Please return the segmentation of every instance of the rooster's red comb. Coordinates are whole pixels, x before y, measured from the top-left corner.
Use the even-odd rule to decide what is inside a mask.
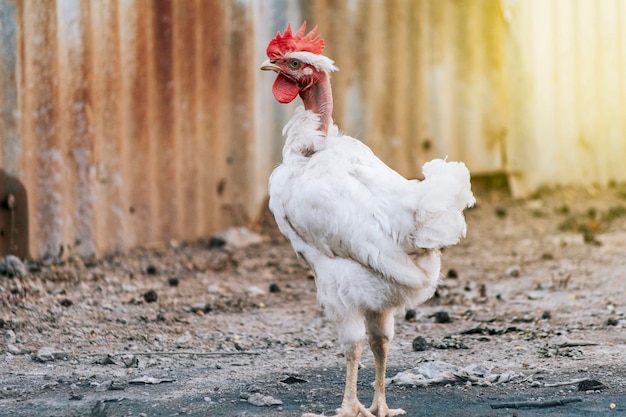
[[[266,50],[267,56],[271,59],[277,59],[283,56],[287,53],[296,51],[303,52],[310,52],[316,54],[321,54],[325,45],[324,40],[317,36],[316,37],[317,27],[316,25],[308,34],[304,35],[306,27],[306,20],[294,36],[289,23],[283,34],[278,32],[275,38],[271,40]]]

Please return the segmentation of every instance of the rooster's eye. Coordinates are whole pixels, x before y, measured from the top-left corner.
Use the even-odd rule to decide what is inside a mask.
[[[289,64],[292,69],[299,69],[301,64],[301,62],[297,60],[292,60]]]

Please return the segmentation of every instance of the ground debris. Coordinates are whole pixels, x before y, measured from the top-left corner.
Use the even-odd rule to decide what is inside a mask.
[[[585,391],[598,390],[607,389],[608,387],[599,381],[598,380],[590,379],[585,379],[580,381],[579,381],[577,385],[578,391]]]
[[[108,354],[105,356],[97,359],[92,363],[96,364],[103,365],[114,365],[117,363],[113,360],[113,356],[109,354]]]
[[[215,247],[224,247],[228,250],[244,248],[253,245],[258,244],[263,242],[263,238],[258,234],[244,227],[232,227],[215,234],[211,239],[212,242],[217,242],[219,238],[219,243],[224,242],[220,245]]]
[[[562,347],[547,345],[539,348],[538,352],[541,356],[545,358],[564,357],[575,357],[582,356],[583,352],[579,349],[572,347]]]
[[[459,338],[455,336],[446,336],[440,340],[434,340],[431,342],[431,346],[436,349],[440,349],[444,350],[451,349],[469,349],[469,347]]]
[[[444,311],[439,311],[434,314],[430,317],[434,317],[436,323],[444,324],[453,322],[448,312]]]
[[[27,271],[25,266],[23,262],[17,257],[13,255],[8,255],[0,260],[0,275],[5,276],[9,278],[15,278],[13,277],[22,278],[27,275]]]
[[[483,324],[479,324],[481,325],[462,331],[458,334],[465,335],[501,335],[512,332],[519,332],[524,331],[516,326],[511,326],[499,328],[490,327]]]
[[[67,352],[57,351],[50,347],[42,347],[37,351],[33,357],[35,361],[44,363],[45,362],[51,362],[57,360],[69,360],[70,356]]]
[[[563,399],[557,399],[537,401],[523,401],[503,403],[493,404],[490,405],[492,409],[513,408],[513,409],[532,408],[546,408],[558,406],[562,406],[571,403],[582,402],[582,399],[578,398],[567,398]]]
[[[135,384],[152,385],[164,383],[170,383],[175,381],[174,379],[166,378],[156,378],[145,375],[142,376],[129,381],[129,384]]]
[[[512,381],[517,375],[511,371],[506,371],[499,373],[491,371],[491,368],[476,364],[472,364],[464,368],[441,361],[433,361],[431,362],[424,362],[413,368],[396,374],[394,377],[386,379],[386,384],[390,384],[420,386],[426,386],[440,384],[469,383],[473,385],[487,386],[496,383],[502,383]]]
[[[412,345],[413,351],[424,351],[429,350],[431,346],[429,342],[422,336],[418,336],[412,341]]]
[[[279,382],[286,384],[306,383],[309,382],[305,379],[293,376],[289,376]]]
[[[283,402],[279,399],[273,397],[269,395],[264,395],[260,393],[253,393],[247,398],[247,402],[252,405],[260,407],[267,406],[278,406],[283,405]]]

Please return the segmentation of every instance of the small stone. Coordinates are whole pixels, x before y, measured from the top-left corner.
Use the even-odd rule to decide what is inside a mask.
[[[292,376],[288,376],[288,377],[280,381],[281,383],[288,384],[292,384],[307,383],[308,381],[304,379],[298,377]]]
[[[109,385],[108,390],[114,391],[121,390],[125,390],[125,389],[127,385],[125,382],[115,381],[114,381]]]
[[[179,346],[187,344],[193,340],[193,336],[188,332],[187,331],[184,335],[174,340],[174,343],[177,345],[175,346]]]
[[[64,307],[69,307],[73,305],[73,301],[69,299],[63,299],[60,301],[60,305]]]
[[[246,293],[251,296],[257,296],[264,295],[265,293],[265,291],[260,288],[256,286],[251,286],[246,289]]]
[[[211,239],[212,242],[215,238],[220,239],[225,243],[217,248],[224,247],[228,249],[242,248],[261,243],[263,242],[262,236],[244,227],[231,227],[215,235]]]
[[[148,265],[146,269],[146,274],[151,275],[157,275],[158,271],[157,267],[153,265]]]
[[[143,296],[144,300],[148,303],[152,303],[157,301],[158,297],[157,293],[153,290],[149,290],[149,291],[143,294]]]
[[[8,344],[7,347],[7,352],[8,352],[13,355],[19,355],[26,352],[24,352],[14,344]]]
[[[423,337],[422,336],[418,336],[413,340],[412,345],[413,351],[425,351],[429,349],[430,349],[430,345],[427,340]]]
[[[179,284],[179,279],[176,277],[170,277],[168,280],[168,285],[172,287],[177,287]]]
[[[113,382],[112,380],[107,380],[97,385],[95,389],[96,392],[103,392],[108,391]]]
[[[507,216],[507,208],[503,206],[497,206],[494,211],[497,218],[503,218]]]
[[[227,242],[224,238],[216,236],[214,236],[209,239],[209,241],[207,245],[209,249],[221,248],[225,246]]]
[[[269,288],[269,292],[272,293],[277,293],[281,292],[281,290],[279,286],[275,283],[272,283]]]
[[[547,320],[551,319],[551,312],[547,310],[543,312],[541,318],[545,320]]]
[[[505,274],[509,276],[514,278],[518,278],[519,277],[521,273],[521,269],[519,265],[514,265],[510,267],[505,271]]]
[[[80,394],[71,394],[69,400],[74,401],[79,401],[83,399],[84,397],[84,395]]]
[[[405,320],[408,321],[415,321],[416,317],[416,312],[414,309],[410,309],[406,311],[405,316]]]
[[[125,356],[121,358],[124,365],[128,368],[138,368],[139,366],[139,361],[137,357],[130,355],[132,356]]]
[[[611,317],[606,320],[606,325],[609,326],[616,326],[619,324],[619,320],[613,317]]]
[[[10,329],[5,332],[5,339],[7,344],[15,344],[17,341],[16,335],[14,331]]]
[[[145,375],[143,375],[128,382],[129,384],[138,385],[154,385],[164,383],[169,383],[174,382],[174,379],[161,379],[152,377]]]
[[[107,355],[94,361],[95,364],[104,365],[115,365],[116,363],[111,355]]]
[[[578,384],[578,391],[584,391],[599,390],[606,389],[607,387],[599,381],[591,379],[585,379],[587,380],[580,381]]]
[[[447,273],[447,278],[453,279],[457,279],[459,275],[458,276],[458,272],[454,269],[449,269]]]
[[[9,255],[0,260],[0,275],[5,276],[9,278],[22,278],[26,276],[27,272],[26,268],[23,262],[17,257],[13,255]]]
[[[273,397],[268,395],[264,395],[260,393],[254,393],[247,398],[247,402],[255,406],[261,407],[264,406],[273,406],[282,405],[283,403],[282,401]]]
[[[65,360],[69,359],[69,354],[65,352],[60,352],[53,349],[49,347],[43,347],[39,349],[35,355],[34,360],[40,362],[49,362],[57,360]]]
[[[440,312],[436,312],[433,316],[435,318],[435,322],[438,323],[442,324],[449,323],[452,321],[450,315],[445,311],[438,311]]]

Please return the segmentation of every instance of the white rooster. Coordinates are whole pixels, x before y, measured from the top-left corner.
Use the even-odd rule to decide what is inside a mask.
[[[329,74],[337,69],[332,60],[321,54],[325,43],[316,33],[316,28],[305,35],[306,21],[295,35],[290,27],[272,39],[267,48],[268,59],[260,69],[275,71],[278,75],[273,84],[273,94],[280,103],[289,103],[300,94],[305,108],[299,107],[284,129],[286,140],[283,150],[283,162],[271,175],[269,184],[270,208],[282,233],[289,239],[296,253],[307,261],[315,274],[318,299],[327,314],[338,326],[339,341],[343,347],[347,365],[345,393],[336,417],[388,417],[406,413],[400,409],[388,409],[385,396],[385,376],[388,345],[394,334],[394,314],[397,310],[425,301],[434,294],[440,275],[440,248],[458,243],[467,231],[462,210],[476,203],[471,191],[469,171],[462,162],[430,161],[423,166],[424,181],[407,180],[378,159],[368,147],[357,139],[340,134],[332,121],[333,104]],[[357,398],[357,373],[366,331],[375,362],[375,391],[371,408],[365,408]]]

